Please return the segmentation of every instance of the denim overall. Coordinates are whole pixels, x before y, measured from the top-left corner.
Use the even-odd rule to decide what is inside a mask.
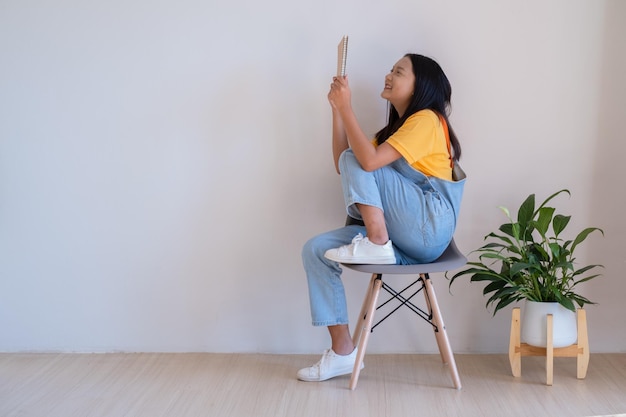
[[[433,261],[441,255],[453,237],[459,212],[465,180],[449,181],[434,177],[429,177],[409,165],[403,157],[388,165],[372,172],[364,171],[352,152],[349,148],[340,155],[339,165],[347,212],[350,217],[361,219],[356,203],[374,206],[383,210],[388,232],[393,245],[398,264],[413,264]],[[307,277],[313,326],[328,326],[348,323],[348,317],[345,293],[341,277],[342,270],[339,264],[324,257],[326,250],[349,244],[358,233],[366,234],[364,225],[349,225],[314,237],[305,244],[302,251],[303,264]]]

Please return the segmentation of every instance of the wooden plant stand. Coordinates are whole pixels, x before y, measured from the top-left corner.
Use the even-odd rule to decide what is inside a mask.
[[[520,322],[520,307],[515,307],[512,312],[509,352],[509,358],[513,376],[516,377],[521,377],[521,357],[526,356],[546,356],[546,385],[552,386],[553,382],[553,357],[577,357],[577,379],[584,379],[587,372],[589,360],[589,349],[586,316],[585,310],[581,308],[577,310],[577,342],[569,346],[558,348],[553,348],[553,319],[552,314],[547,314],[547,347],[536,347],[521,342],[520,333],[521,329]]]

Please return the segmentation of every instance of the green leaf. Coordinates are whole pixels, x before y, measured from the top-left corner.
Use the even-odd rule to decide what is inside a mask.
[[[594,265],[589,265],[582,268],[580,268],[573,273],[573,276],[576,276],[584,273],[594,268],[599,267],[603,268],[605,266],[597,264],[596,264]]]
[[[503,243],[491,242],[479,248],[476,252],[482,251],[490,249],[500,249],[507,248],[507,246],[502,244]]]
[[[493,274],[488,273],[484,273],[482,274],[476,274],[472,276],[470,280],[471,282],[484,281],[493,281],[491,282],[500,281],[512,282],[509,280],[504,276],[500,274],[493,273]]]
[[[597,277],[601,276],[601,274],[597,274],[589,276],[576,281],[572,284],[572,288],[573,287],[578,284],[588,281]]]
[[[512,303],[516,301],[520,298],[512,297],[509,297],[502,299],[496,306],[493,313],[494,317],[496,313],[496,312]]]
[[[480,255],[480,259],[482,260],[483,258],[501,260],[505,260],[509,257],[508,256],[503,255],[498,252],[485,252]]]
[[[561,246],[557,243],[550,243],[549,246],[552,254],[555,259],[557,259],[560,257],[561,253]]]
[[[553,230],[556,238],[557,237],[558,237],[563,230],[565,229],[571,218],[571,216],[566,216],[558,214],[554,216],[553,225]]]
[[[559,304],[560,304],[569,310],[575,312],[576,310],[575,306],[572,300],[568,298],[562,297],[558,300]]]
[[[541,235],[543,237],[545,237],[552,220],[553,212],[554,214],[555,209],[551,207],[544,207],[538,210],[539,214],[538,220],[535,224],[535,227]]]
[[[516,237],[513,230],[513,224],[511,223],[505,223],[499,227],[499,230],[507,235],[512,237]],[[496,237],[496,235],[493,235],[493,233],[488,236],[492,236]]]
[[[510,270],[510,274],[512,275],[516,275],[520,273],[522,271],[529,268],[533,265],[525,262],[516,262],[511,265]]]
[[[574,295],[573,293],[572,298],[580,307],[582,307],[586,304],[597,304],[593,302],[592,302],[586,298],[575,294]]]
[[[558,195],[564,192],[571,196],[571,195],[570,191],[566,189],[563,189],[553,194],[544,200],[544,201],[540,206],[539,208],[543,207],[551,200]]]
[[[535,198],[535,194],[530,194],[526,199],[519,208],[518,212],[517,221],[521,225],[522,229],[526,229],[526,226],[530,220],[534,217]]]
[[[589,234],[595,231],[599,231],[604,237],[604,233],[603,230],[595,227],[589,227],[580,232],[575,239],[570,250],[572,252],[574,251],[575,247],[586,239]]]
[[[485,295],[491,293],[491,292],[500,290],[502,288],[507,285],[507,281],[494,281],[486,286],[483,290],[483,295]]]

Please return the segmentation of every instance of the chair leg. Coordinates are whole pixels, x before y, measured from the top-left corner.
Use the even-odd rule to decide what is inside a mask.
[[[445,326],[438,304],[435,292],[429,277],[422,273],[421,276],[424,281],[425,291],[425,296],[430,306],[433,316],[433,321],[436,326],[435,335],[443,361],[449,365],[453,383],[456,389],[461,389],[461,383],[453,353],[450,345]]]
[[[370,289],[366,295],[366,302],[361,310],[365,310],[359,319],[359,323],[357,333],[361,333],[359,339],[355,363],[350,382],[349,388],[352,390],[356,389],[365,352],[373,323],[373,319],[375,314],[378,297],[382,286],[382,275],[378,274],[374,274],[372,277]],[[364,325],[360,325],[362,321],[364,321]]]
[[[358,346],[360,338],[363,333],[363,329],[365,325],[365,322],[371,297],[374,291],[375,283],[378,276],[377,274],[372,274],[372,276],[364,298],[362,306],[356,325],[353,335],[353,345]]]
[[[442,339],[436,331],[435,334],[436,340],[438,347],[440,353],[441,359],[444,364],[447,364],[448,362],[447,358],[444,355],[445,347],[442,343]],[[425,290],[424,294],[427,308],[429,312],[433,312],[433,306],[432,306],[428,292],[428,290]],[[426,281],[429,280],[428,276],[424,274],[420,274],[421,279],[424,284],[424,287],[426,287]],[[437,322],[434,324],[438,326]]]

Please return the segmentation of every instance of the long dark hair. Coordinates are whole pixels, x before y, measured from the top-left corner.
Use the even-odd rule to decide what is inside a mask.
[[[411,60],[415,81],[414,91],[411,102],[401,118],[393,105],[389,106],[388,124],[375,135],[379,145],[383,143],[398,130],[408,117],[421,110],[430,109],[443,117],[448,126],[451,145],[455,161],[459,160],[461,155],[461,147],[457,137],[448,120],[448,115],[450,108],[451,86],[445,74],[439,64],[432,59],[418,54],[405,54]]]

